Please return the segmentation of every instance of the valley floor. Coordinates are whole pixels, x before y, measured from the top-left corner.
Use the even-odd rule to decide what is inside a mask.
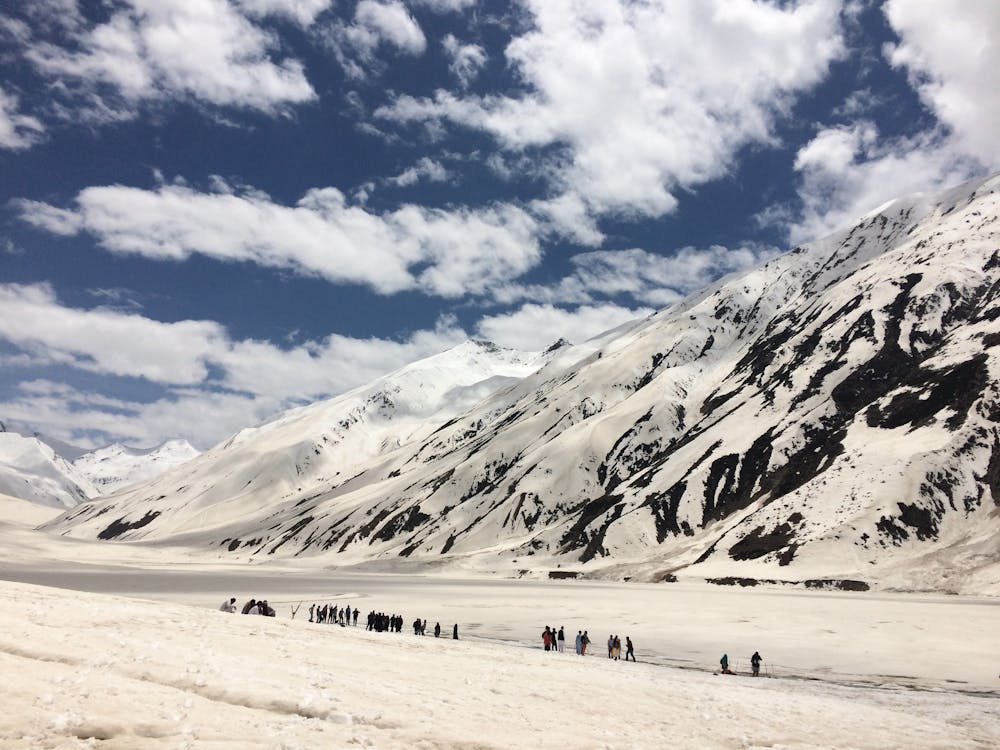
[[[30,530],[40,520],[8,514],[0,525],[0,729],[0,748],[236,748],[372,747],[377,748],[992,748],[1000,746],[1000,600],[983,598],[716,587],[697,583],[649,585],[574,581],[517,581],[378,575],[260,566],[210,564],[172,551],[60,540]],[[370,609],[401,613],[406,624],[400,635],[308,623],[311,602],[355,605],[364,617]],[[588,629],[594,644],[588,657],[542,652],[540,634],[545,624],[566,628],[569,650],[577,629]],[[228,596],[267,598],[279,613],[275,619],[225,614],[216,608]],[[723,651],[741,673],[754,649],[761,651],[773,680],[712,674]],[[640,663],[610,662],[603,645],[610,633],[632,636]],[[413,636],[410,624],[416,616],[440,623],[445,637],[458,622],[461,640]]]

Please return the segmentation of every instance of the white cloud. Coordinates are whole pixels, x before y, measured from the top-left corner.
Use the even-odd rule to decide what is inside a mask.
[[[498,301],[506,304],[526,300],[532,300],[549,304],[593,304],[609,298],[627,296],[642,304],[664,307],[728,274],[757,266],[778,252],[775,248],[747,245],[732,249],[716,245],[705,248],[684,247],[669,256],[656,254],[640,249],[579,253],[572,258],[573,272],[556,283],[548,285],[507,285],[497,290],[495,296]]]
[[[430,182],[445,182],[452,178],[451,174],[441,163],[426,157],[421,157],[415,165],[392,177],[386,178],[387,183],[400,187],[406,187],[414,185],[423,180]]]
[[[249,15],[257,17],[273,16],[286,18],[305,28],[311,25],[319,14],[331,7],[332,0],[236,0],[239,6]]]
[[[957,146],[989,167],[1000,166],[1000,141],[997,137],[997,126],[1000,121],[1000,4],[993,0],[889,0],[885,6],[885,14],[902,41],[886,50],[891,63],[908,71],[912,85],[941,121],[952,129]]]
[[[20,113],[18,97],[7,92],[0,85],[0,149],[19,150],[28,148],[38,141],[44,132],[44,128],[37,118]]]
[[[456,77],[462,87],[466,88],[477,75],[488,59],[485,51],[481,46],[474,44],[461,44],[453,34],[447,34],[442,41],[442,46],[449,59],[449,69]]]
[[[542,350],[562,338],[578,343],[633,319],[651,314],[653,310],[646,308],[631,309],[612,304],[586,305],[570,310],[547,304],[527,304],[513,312],[484,318],[477,326],[478,334],[502,346],[527,350]]]
[[[248,261],[267,267],[287,268],[333,281],[364,284],[385,295],[410,288],[448,297],[482,293],[531,269],[541,260],[536,221],[518,207],[502,204],[480,208],[430,209],[407,204],[387,214],[374,214],[362,207],[349,205],[344,194],[334,188],[312,189],[294,206],[279,205],[260,193],[200,193],[182,185],[162,185],[153,190],[116,186],[86,188],[76,198],[76,209],[68,210],[30,201],[17,202],[24,220],[49,231],[64,235],[87,231],[109,250],[163,260],[183,260],[195,252],[224,261]]]
[[[675,209],[674,189],[696,185],[723,175],[743,145],[770,141],[773,121],[796,95],[823,80],[829,65],[842,51],[837,1],[810,0],[792,5],[733,0],[673,0],[669,2],[623,3],[618,0],[528,0],[536,26],[507,45],[506,57],[523,84],[524,93],[513,96],[460,97],[442,90],[423,100],[403,95],[375,112],[376,116],[396,122],[450,122],[491,133],[506,151],[560,147],[551,187],[554,198],[567,193],[584,202],[594,215],[615,213],[657,216]]]
[[[209,354],[224,342],[224,331],[216,324],[205,321],[182,321],[174,323],[162,323],[138,316],[98,308],[84,311],[61,307],[49,285],[0,284],[0,336],[28,353],[45,357],[49,362],[67,364],[79,369],[104,374],[142,377],[156,382],[187,384],[200,382],[208,375],[206,361]]]
[[[68,385],[36,381],[20,385],[22,397],[0,405],[0,413],[66,439],[81,431],[101,431],[109,440],[123,439],[150,444],[175,435],[185,436],[203,447],[240,428],[296,404],[340,393],[416,360],[435,354],[468,338],[452,320],[442,319],[434,329],[416,331],[403,340],[353,338],[336,334],[286,349],[259,340],[232,340],[222,326],[212,321],[165,322],[105,308],[81,309],[61,305],[49,285],[0,285],[0,337],[19,350],[2,358],[7,370],[56,364],[97,374],[141,378],[159,387],[163,395],[150,403],[126,402],[93,393],[82,394]]]
[[[958,151],[949,139],[936,132],[920,134],[911,138],[881,139],[873,123],[861,122],[852,125],[823,129],[797,153],[794,167],[801,176],[798,191],[802,204],[801,212],[789,228],[789,240],[795,244],[817,239],[854,222],[886,201],[910,193],[936,190],[962,182],[976,172],[977,165]]]
[[[356,7],[352,23],[337,22],[328,25],[320,35],[332,50],[348,76],[357,79],[362,79],[380,71],[381,67],[375,54],[381,45],[386,44],[406,54],[414,56],[422,54],[426,48],[426,39],[419,25],[402,3],[397,0],[361,0]]]
[[[412,5],[425,7],[438,13],[459,12],[476,5],[479,0],[409,0]]]
[[[79,24],[72,35],[72,43],[64,46],[50,42],[32,41],[24,55],[42,74],[61,84],[53,89],[82,99],[82,104],[95,118],[104,109],[111,120],[130,115],[128,108],[147,100],[192,99],[213,105],[249,108],[269,112],[280,110],[283,106],[313,99],[316,95],[305,76],[302,63],[295,59],[273,60],[271,55],[278,43],[275,36],[251,21],[227,0],[129,0],[126,7],[118,6],[106,22],[88,26]],[[124,107],[104,100],[103,92],[109,89],[122,100]],[[265,5],[275,11],[289,4],[270,0]],[[65,115],[72,116],[72,107]]]

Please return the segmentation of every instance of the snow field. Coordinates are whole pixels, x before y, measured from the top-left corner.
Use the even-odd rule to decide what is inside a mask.
[[[387,748],[901,748],[982,749],[1000,746],[1000,699],[929,690],[860,688],[810,681],[719,676],[640,663],[608,662],[599,636],[594,637],[595,656],[559,655],[494,643],[383,633],[310,624],[300,611],[296,621],[225,614],[218,610],[0,582],[0,704],[0,748],[311,748],[336,746]]]

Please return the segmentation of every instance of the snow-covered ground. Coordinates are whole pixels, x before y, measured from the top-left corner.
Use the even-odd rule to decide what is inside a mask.
[[[686,582],[659,585],[572,581],[523,581],[365,574],[274,565],[234,565],[186,555],[177,548],[103,544],[51,536],[31,529],[54,510],[0,497],[0,706],[0,748],[327,747],[337,744],[381,748],[764,748],[994,748],[1000,745],[1000,601],[982,598],[718,587]],[[308,607],[313,601],[342,604],[403,614],[406,625],[399,636],[308,623]],[[546,654],[539,648],[544,625],[590,631],[593,657]],[[228,615],[216,609],[228,596],[267,598],[279,612],[276,619]],[[756,648],[773,680],[711,674],[724,650],[741,673]],[[639,664],[607,661],[603,644],[611,632],[635,641]],[[458,622],[461,640],[414,637],[409,625],[416,616],[441,624],[446,636]]]
[[[198,747],[553,748],[991,748],[1000,745],[1000,700],[953,691],[915,690],[895,686],[851,687],[827,682],[723,676],[644,663],[608,662],[598,646],[591,657],[553,654],[492,642],[378,633],[309,623],[301,609],[296,620],[224,614],[216,610],[3,582],[0,597],[0,743],[4,747],[194,748]],[[533,597],[511,601],[500,617],[518,607],[548,609]]]

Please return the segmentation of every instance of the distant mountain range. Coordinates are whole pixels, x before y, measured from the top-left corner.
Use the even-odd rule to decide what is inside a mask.
[[[73,536],[123,541],[172,540],[240,558],[314,557],[326,564],[363,564],[373,569],[448,569],[659,580],[690,574],[722,581],[797,580],[820,586],[885,586],[954,591],[1000,590],[1000,194],[1000,177],[990,177],[935,196],[918,195],[890,202],[846,230],[723,280],[665,310],[586,342],[531,356],[474,342],[413,365],[343,397],[302,408],[240,434],[177,469],[66,513],[48,527]]]
[[[48,506],[71,508],[87,499],[106,495],[130,484],[150,479],[195,457],[200,453],[185,440],[170,440],[153,449],[138,449],[116,444],[91,452],[44,435],[15,433],[0,422],[0,493]]]

